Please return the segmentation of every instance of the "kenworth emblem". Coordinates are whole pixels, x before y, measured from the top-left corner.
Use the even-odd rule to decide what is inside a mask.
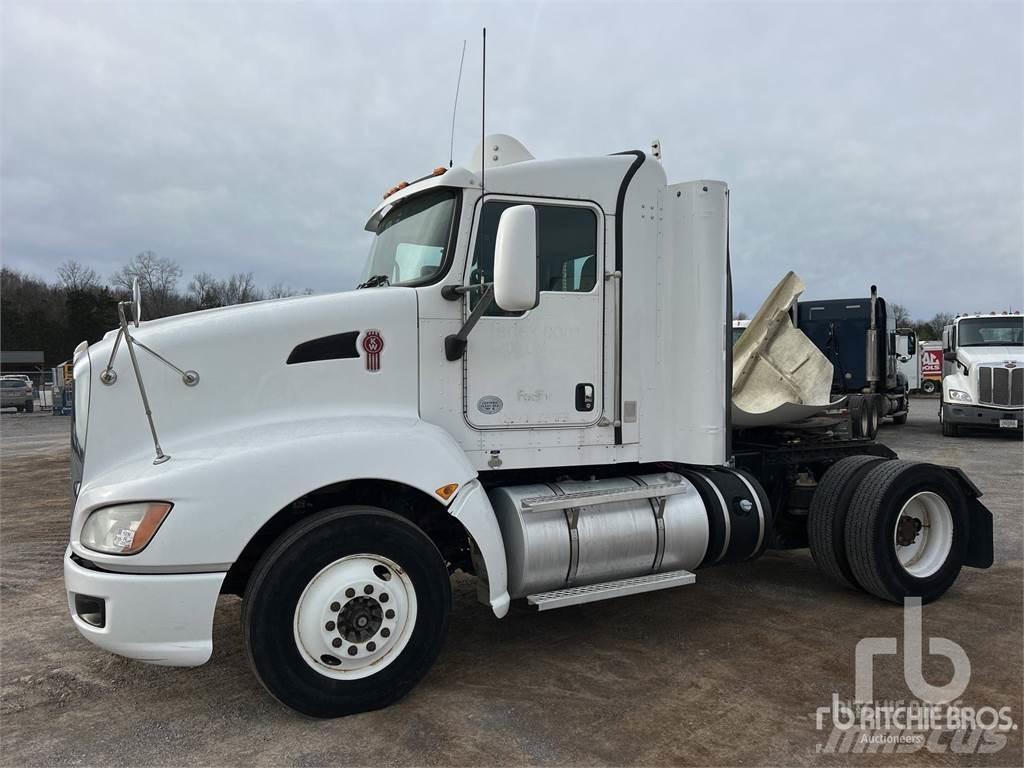
[[[380,363],[381,353],[384,347],[383,339],[380,330],[367,330],[362,341],[362,347],[366,355],[365,362],[367,371],[376,372],[380,371]]]
[[[1005,366],[1006,368],[1011,369],[1016,368],[1017,364],[1015,361],[1006,361]]]

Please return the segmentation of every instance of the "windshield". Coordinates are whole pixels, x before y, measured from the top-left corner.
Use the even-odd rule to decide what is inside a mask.
[[[1024,316],[1008,316],[961,320],[958,326],[958,346],[964,347],[977,346],[1024,346]]]
[[[379,224],[370,252],[364,280],[384,276],[391,285],[418,284],[434,278],[445,264],[453,222],[456,199],[456,191],[446,189],[429,192],[400,202],[386,214]]]

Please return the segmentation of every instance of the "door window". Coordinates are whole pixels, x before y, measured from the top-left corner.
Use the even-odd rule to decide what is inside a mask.
[[[592,209],[557,205],[536,205],[538,237],[537,283],[539,292],[574,292],[590,293],[595,287],[598,279],[597,260],[597,217]],[[493,280],[494,249],[499,219],[504,210],[523,203],[513,201],[497,201],[484,203],[478,227],[470,274],[470,283],[489,282]],[[517,314],[505,312],[493,304],[485,314],[493,316]],[[479,298],[479,294],[473,293],[473,305]]]

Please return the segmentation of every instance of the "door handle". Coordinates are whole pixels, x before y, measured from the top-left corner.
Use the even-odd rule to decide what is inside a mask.
[[[594,385],[590,383],[577,383],[575,390],[575,407],[578,412],[591,412],[594,408]]]

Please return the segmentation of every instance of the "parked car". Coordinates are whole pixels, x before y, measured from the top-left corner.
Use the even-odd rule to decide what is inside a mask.
[[[0,379],[0,408],[16,407],[18,412],[34,412],[33,386],[31,382],[27,377],[19,376],[5,376]]]

